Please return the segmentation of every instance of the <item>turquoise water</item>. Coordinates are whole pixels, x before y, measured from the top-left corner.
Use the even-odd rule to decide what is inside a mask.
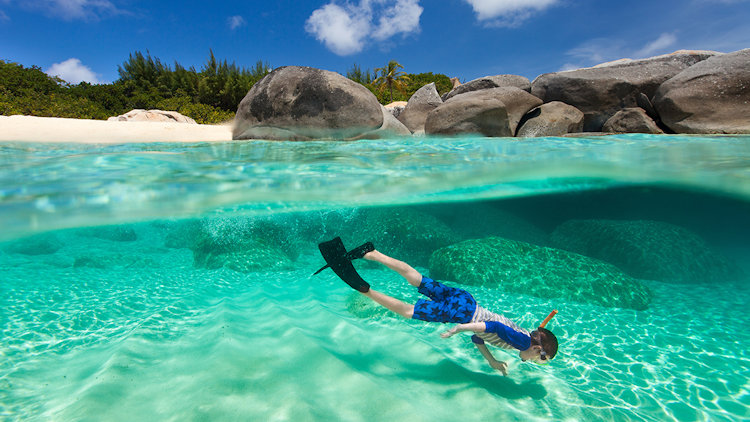
[[[0,148],[0,420],[433,420],[750,420],[750,341],[744,333],[750,296],[750,137],[627,136],[519,140],[474,138],[295,143],[257,141],[207,144],[56,145],[5,143]],[[322,264],[315,244],[340,234],[350,247],[371,238],[380,250],[408,261],[427,274],[438,236],[455,242],[495,235],[542,247],[564,248],[554,236],[561,224],[571,220],[668,223],[697,236],[711,256],[737,269],[723,279],[692,277],[689,270],[680,280],[635,277],[652,292],[647,309],[619,308],[503,288],[503,283],[465,286],[458,279],[447,282],[469,289],[480,303],[532,329],[552,308],[560,311],[548,327],[560,338],[560,351],[550,366],[535,366],[497,349],[494,355],[510,364],[507,378],[491,370],[465,335],[440,339],[445,326],[405,320],[370,305],[328,271],[311,276]],[[373,287],[412,302],[419,296],[391,271],[357,260],[357,268]],[[690,269],[691,262],[667,262],[671,255],[659,256],[664,265]],[[680,250],[680,244],[665,240],[664,250]],[[633,249],[645,241],[634,235]]]

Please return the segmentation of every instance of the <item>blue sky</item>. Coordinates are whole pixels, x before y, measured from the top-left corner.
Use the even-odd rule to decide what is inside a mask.
[[[750,47],[750,0],[633,0],[629,1],[577,0],[335,0],[227,1],[53,0],[0,0],[0,59],[29,66],[36,65],[69,81],[111,82],[118,78],[117,67],[134,51],[148,51],[165,62],[200,68],[212,49],[218,58],[249,67],[261,59],[275,67],[286,65],[305,65],[344,73],[355,63],[370,70],[385,65],[391,58],[399,61],[409,73],[430,72],[442,73],[466,81],[486,75],[518,74],[532,79],[543,73],[588,66],[621,58],[642,58],[683,49],[702,49],[728,52]]]

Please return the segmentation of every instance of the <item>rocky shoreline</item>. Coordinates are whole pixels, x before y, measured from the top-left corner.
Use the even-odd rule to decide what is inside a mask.
[[[678,51],[671,54],[639,60],[624,59],[589,68],[544,74],[531,81],[519,75],[499,75],[480,78],[458,86],[441,97],[433,84],[426,85],[416,92],[403,108],[388,109],[380,104],[369,90],[337,73],[313,68],[290,66],[276,69],[253,87],[239,105],[232,134],[232,139],[307,140],[351,140],[414,135],[458,135],[467,134],[498,137],[531,137],[560,136],[581,132],[717,134],[750,134],[750,48],[727,54],[708,51]]]

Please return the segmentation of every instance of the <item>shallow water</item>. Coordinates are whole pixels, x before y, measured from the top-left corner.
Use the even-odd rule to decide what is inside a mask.
[[[172,144],[108,146],[0,144],[0,298],[0,418],[11,420],[292,420],[489,420],[737,420],[750,418],[749,342],[740,332],[750,319],[744,311],[750,301],[750,245],[750,137],[627,136],[585,139],[543,139],[527,141],[482,138],[391,140],[345,143],[290,143]],[[497,349],[494,355],[510,364],[507,378],[488,367],[466,336],[440,339],[445,326],[405,320],[367,304],[329,271],[310,276],[323,264],[315,244],[340,234],[350,247],[367,236],[375,236],[377,248],[408,260],[427,274],[435,226],[448,229],[456,241],[494,235],[548,247],[555,245],[550,235],[564,222],[575,219],[661,222],[679,226],[701,238],[710,249],[739,269],[725,280],[638,280],[652,291],[647,310],[609,307],[557,297],[508,292],[500,281],[495,285],[453,285],[468,288],[480,303],[532,329],[552,308],[561,311],[549,326],[562,342],[553,364],[538,367]],[[357,260],[359,271],[375,288],[412,302],[419,296],[392,272]],[[381,232],[366,231],[374,221]],[[401,215],[393,222],[382,215]]]

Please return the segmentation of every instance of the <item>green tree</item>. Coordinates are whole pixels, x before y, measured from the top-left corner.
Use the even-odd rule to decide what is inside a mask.
[[[394,97],[393,92],[394,88],[405,95],[406,91],[406,85],[409,81],[409,77],[398,69],[403,69],[403,66],[394,60],[390,60],[388,65],[382,68],[378,68],[374,71],[379,75],[372,83],[378,91],[383,91],[388,90],[390,94],[390,100],[393,101]]]
[[[374,75],[371,74],[370,69],[363,70],[355,63],[352,68],[348,70],[346,76],[347,78],[363,85],[370,85],[377,76],[376,74]]]
[[[47,75],[38,67],[25,68],[21,65],[0,60],[0,114],[6,115],[19,114],[48,117],[90,118],[99,119],[108,117],[104,106],[72,91],[72,86],[57,77],[51,77]]]
[[[189,97],[194,104],[203,104],[217,109],[234,112],[241,100],[254,84],[271,71],[270,64],[259,61],[251,68],[240,67],[233,63],[229,64],[226,60],[220,61],[210,49],[208,58],[199,71],[192,67],[186,68],[177,63],[174,64],[174,69],[147,53],[136,52],[131,54],[126,62],[118,68],[120,79],[114,83],[123,85],[125,94],[133,108],[153,108],[165,99]]]
[[[420,88],[430,83],[435,83],[436,89],[439,95],[443,95],[451,90],[453,85],[448,76],[441,74],[434,74],[431,72],[426,72],[428,73],[409,74],[409,81],[407,89],[407,94],[409,98]]]

